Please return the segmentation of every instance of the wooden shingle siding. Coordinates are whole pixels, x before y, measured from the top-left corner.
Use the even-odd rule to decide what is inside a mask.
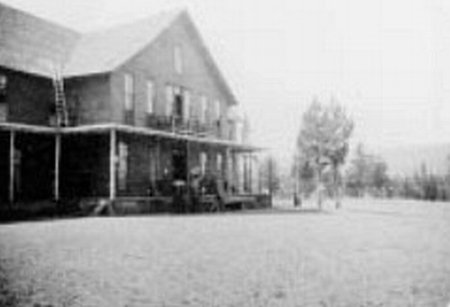
[[[68,105],[76,120],[78,125],[86,125],[91,124],[112,122],[112,107],[110,97],[111,92],[110,83],[110,77],[107,73],[101,75],[95,75],[78,78],[73,78],[65,81],[65,86]]]
[[[214,101],[220,101],[220,114],[226,114],[227,104],[227,96],[218,85],[199,49],[192,41],[192,37],[186,27],[184,18],[180,18],[158,38],[150,45],[118,69],[112,73],[112,104],[115,109],[112,113],[116,114],[115,118],[120,118],[117,114],[122,112],[124,92],[124,87],[120,85],[125,74],[132,72],[135,82],[135,126],[147,126],[147,105],[146,84],[147,80],[152,80],[155,84],[155,103],[154,114],[159,115],[165,115],[167,99],[166,85],[178,86],[186,89],[191,93],[190,102],[190,116],[199,118],[201,95],[206,96],[208,101],[206,123],[215,124],[213,117]],[[176,46],[181,47],[183,59],[183,70],[181,74],[176,72],[173,53]]]
[[[7,122],[22,123],[38,125],[49,125],[49,117],[52,112],[54,97],[53,88],[51,80],[45,78],[14,71],[0,67],[0,74],[7,76],[8,81],[6,99],[8,115],[7,116]]]

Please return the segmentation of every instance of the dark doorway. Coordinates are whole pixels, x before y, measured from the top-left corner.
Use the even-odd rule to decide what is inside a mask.
[[[182,180],[186,181],[187,179],[187,154],[186,149],[180,148],[176,148],[172,150],[172,154],[173,174],[173,179],[176,180]]]
[[[181,94],[177,94],[176,96],[175,94],[175,108],[174,113],[177,120],[181,121],[183,118],[183,99]]]

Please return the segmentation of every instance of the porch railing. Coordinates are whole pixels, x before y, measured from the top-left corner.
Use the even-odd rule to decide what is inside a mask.
[[[180,117],[175,116],[153,115],[147,115],[147,127],[155,129],[173,132],[181,134],[185,134],[198,136],[203,137],[209,137],[226,138],[227,135],[224,128],[221,124],[220,120],[205,123],[196,118],[185,119]]]

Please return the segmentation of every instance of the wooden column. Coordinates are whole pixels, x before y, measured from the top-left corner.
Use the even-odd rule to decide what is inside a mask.
[[[232,167],[233,185],[237,193],[241,193],[242,188],[241,185],[239,165],[238,157],[236,152],[235,151],[232,155]]]
[[[191,179],[190,172],[190,145],[188,140],[186,140],[186,186],[188,193],[189,196],[190,194],[190,183]]]
[[[248,156],[244,153],[241,154],[242,165],[242,169],[243,173],[242,176],[243,192],[246,193],[248,192]]]
[[[110,134],[110,152],[109,163],[110,161],[109,168],[109,180],[110,178],[109,187],[109,200],[114,201],[116,197],[116,162],[117,158],[116,151],[116,144],[117,134],[115,129],[111,129]]]
[[[14,186],[15,176],[14,172],[15,168],[15,160],[14,162],[15,156],[15,131],[11,130],[10,132],[9,153],[9,202],[12,204],[14,201]]]
[[[61,147],[61,134],[58,132],[55,136],[55,152],[54,179],[54,197],[55,201],[59,201],[60,199],[60,167]]]
[[[250,193],[253,193],[253,170],[252,172],[253,157],[251,153],[249,153],[249,185],[249,189]]]
[[[231,150],[230,148],[226,148],[225,155],[225,176],[227,183],[226,188],[227,186],[227,193],[228,191],[229,193],[232,182],[231,169]]]

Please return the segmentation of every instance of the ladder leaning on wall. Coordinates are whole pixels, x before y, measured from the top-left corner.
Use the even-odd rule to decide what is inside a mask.
[[[56,123],[57,127],[65,127],[69,125],[68,113],[66,99],[64,89],[64,83],[63,78],[60,73],[56,72],[55,73],[53,80],[54,91],[55,95],[55,107]]]

